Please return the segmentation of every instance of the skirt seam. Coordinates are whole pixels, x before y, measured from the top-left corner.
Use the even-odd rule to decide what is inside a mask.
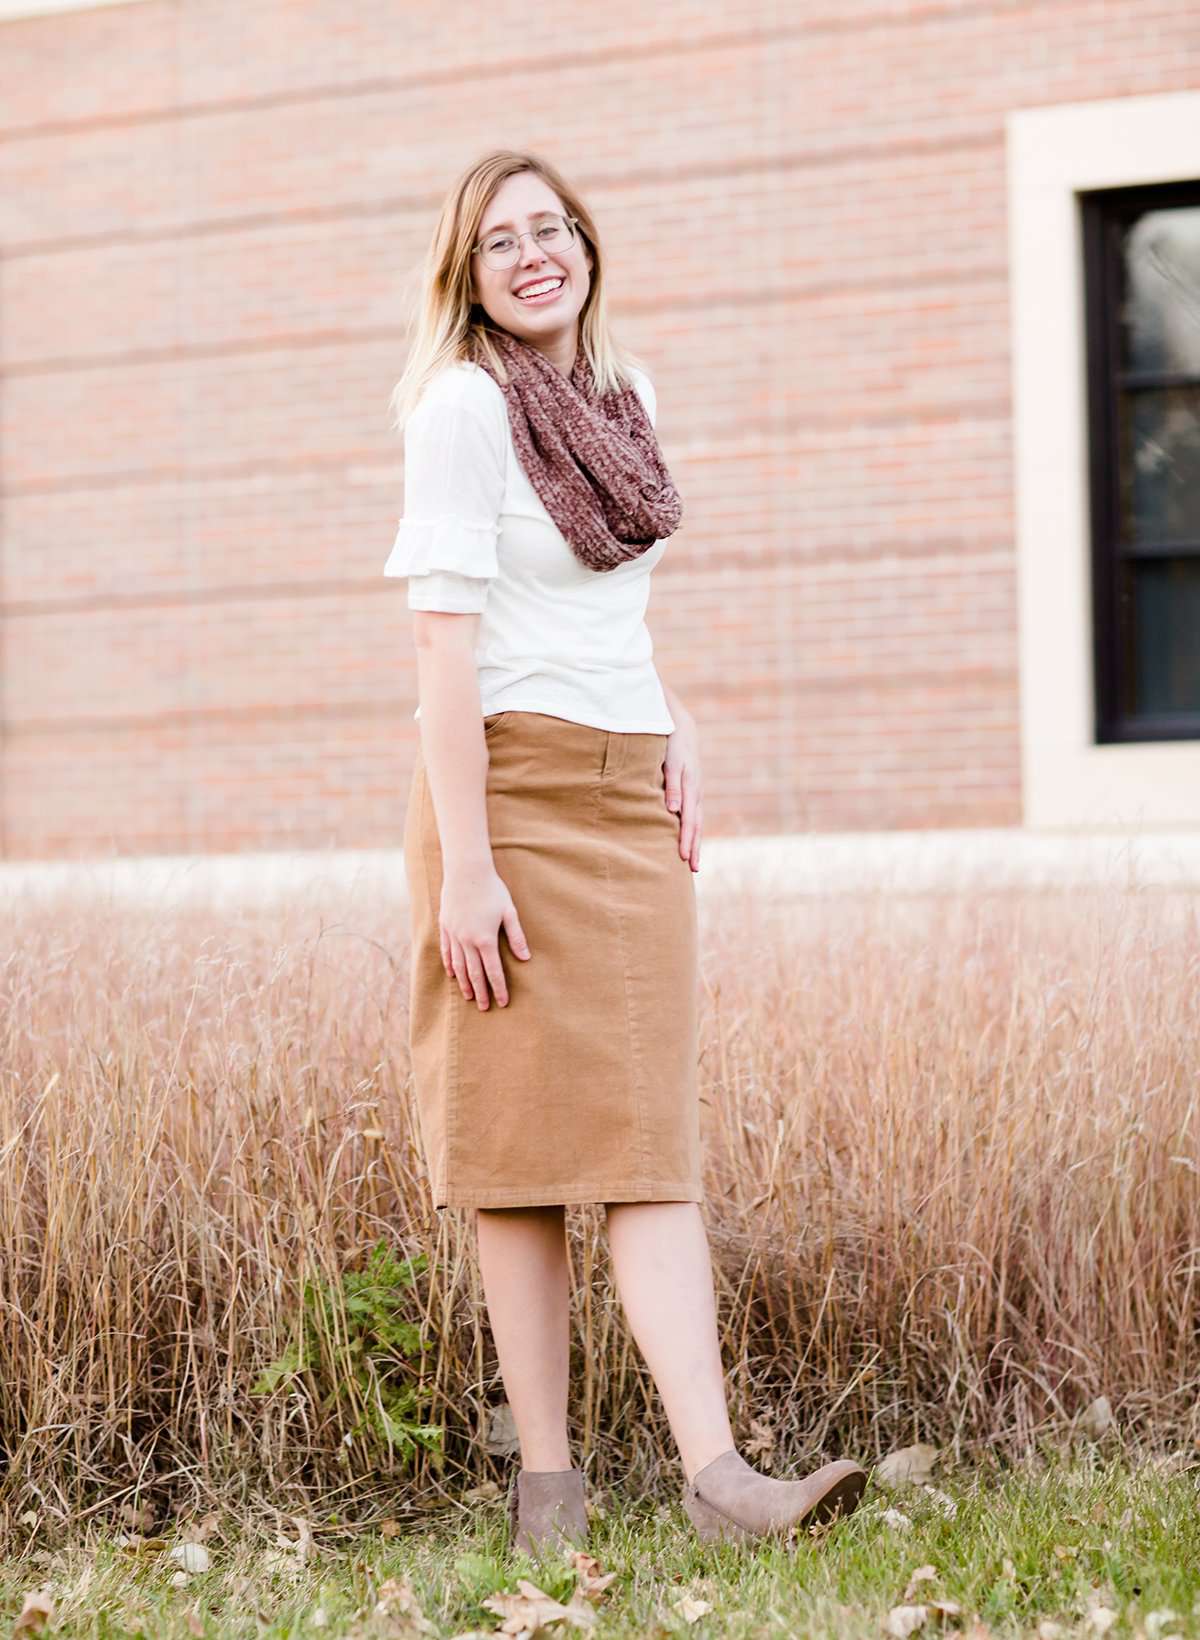
[[[444,1061],[448,1067],[447,1104],[443,1152],[436,1160],[442,1175],[435,1183],[444,1188],[453,1143],[457,1136],[457,1100],[459,1065],[459,1014],[451,999],[445,1024]],[[421,852],[429,904],[438,936],[440,964],[440,906],[434,891],[428,848],[423,846]],[[433,807],[423,761],[421,768],[421,825],[419,835],[423,838],[430,836],[426,824]],[[453,985],[457,994],[457,981],[445,975],[444,964],[441,973],[448,987]],[[433,829],[436,833],[436,816]]]
[[[622,985],[625,1002],[626,1026],[631,1058],[631,1080],[638,1132],[638,1149],[640,1176],[644,1183],[649,1175],[648,1143],[644,1100],[645,1096],[641,1044],[634,1018],[634,1000],[631,994],[629,956],[624,925],[617,897],[613,895],[610,851],[601,840],[599,851],[605,880],[606,894],[615,922],[621,961]],[[602,809],[605,796],[603,769],[597,779],[596,792],[596,820],[598,833],[602,828]],[[604,763],[608,764],[607,740]]]

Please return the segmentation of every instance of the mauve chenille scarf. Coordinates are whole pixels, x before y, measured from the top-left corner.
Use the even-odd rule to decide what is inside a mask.
[[[655,433],[635,386],[598,395],[591,366],[581,346],[568,379],[540,350],[500,329],[489,333],[508,369],[510,382],[503,385],[485,357],[476,359],[504,393],[515,450],[534,490],[580,561],[595,571],[608,571],[637,556],[679,527],[682,503],[665,465]]]

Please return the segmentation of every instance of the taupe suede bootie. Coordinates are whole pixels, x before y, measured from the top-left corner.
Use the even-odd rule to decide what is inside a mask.
[[[865,1471],[850,1459],[838,1459],[795,1481],[780,1481],[759,1474],[733,1447],[702,1468],[684,1488],[683,1506],[702,1541],[743,1541],[771,1534],[783,1534],[794,1525],[809,1525],[853,1512],[868,1480]]]
[[[520,1469],[510,1489],[509,1504],[510,1536],[512,1546],[531,1555],[548,1552],[565,1552],[570,1544],[584,1547],[589,1527],[582,1469],[572,1468],[560,1471],[539,1472]]]

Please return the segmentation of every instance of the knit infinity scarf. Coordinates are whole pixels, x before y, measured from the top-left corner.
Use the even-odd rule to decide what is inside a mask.
[[[665,465],[653,427],[635,386],[598,395],[592,368],[581,346],[568,379],[540,350],[501,329],[490,333],[511,376],[505,385],[485,357],[476,359],[504,393],[515,450],[536,494],[578,558],[594,571],[607,571],[637,557],[680,525],[682,502]]]

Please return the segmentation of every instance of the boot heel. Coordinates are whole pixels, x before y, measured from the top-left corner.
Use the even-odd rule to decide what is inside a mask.
[[[699,1538],[705,1542],[728,1541],[740,1542],[748,1540],[754,1535],[715,1509],[689,1487],[683,1495],[683,1507]]]

